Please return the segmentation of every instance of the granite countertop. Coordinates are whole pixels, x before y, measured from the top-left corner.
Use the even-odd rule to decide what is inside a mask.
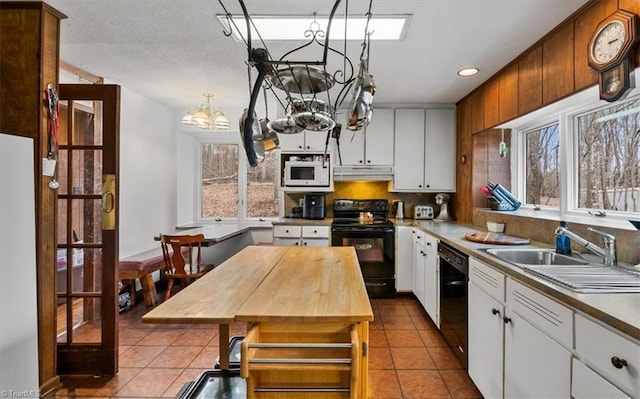
[[[542,292],[575,310],[591,316],[616,329],[636,339],[640,339],[640,293],[591,294],[577,293],[529,273],[506,262],[494,257],[481,250],[486,248],[505,247],[500,245],[471,242],[464,238],[467,233],[482,231],[476,227],[449,222],[440,222],[413,220],[396,221],[396,226],[411,226],[416,227],[440,239],[466,254],[475,258],[493,267],[509,276]],[[518,248],[534,248],[543,247],[550,248],[545,244],[533,242],[529,245],[518,245]]]

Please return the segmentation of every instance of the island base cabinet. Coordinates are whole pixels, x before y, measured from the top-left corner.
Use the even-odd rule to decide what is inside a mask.
[[[339,323],[285,323],[265,322],[252,325],[242,343],[241,350],[241,376],[247,379],[247,398],[293,398],[297,399],[318,398],[340,398],[351,399],[367,397],[367,375],[368,365],[365,348],[368,341],[368,322],[351,324]]]
[[[508,317],[508,321],[505,325],[505,335],[504,398],[529,398],[533,399],[544,398],[570,398],[571,370],[571,353],[532,325],[513,312]]]

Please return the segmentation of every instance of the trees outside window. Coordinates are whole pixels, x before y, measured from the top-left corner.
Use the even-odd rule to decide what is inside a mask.
[[[526,194],[525,204],[540,205],[558,207],[560,203],[560,169],[559,165],[560,133],[559,125],[556,123],[551,125],[533,130],[525,133],[526,175],[526,182],[525,186]]]
[[[255,167],[248,167],[240,145],[233,143],[201,143],[200,148],[201,163],[200,200],[200,218],[205,219],[236,219],[234,220],[269,218],[278,217],[279,200],[277,183],[278,161],[277,151],[272,151],[267,153],[264,160]]]
[[[577,117],[578,159],[578,175],[577,204],[578,208],[610,210],[636,212],[640,211],[640,98],[600,109]]]

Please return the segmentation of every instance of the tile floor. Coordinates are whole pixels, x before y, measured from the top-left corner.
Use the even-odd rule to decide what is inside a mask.
[[[400,296],[393,299],[372,299],[375,320],[370,326],[369,383],[369,399],[431,398],[483,398],[416,299],[408,296]],[[184,384],[193,380],[204,370],[213,368],[218,351],[217,327],[205,325],[158,325],[140,323],[140,317],[147,311],[142,300],[137,307],[120,315],[120,366],[118,375],[111,378],[73,377],[62,377],[62,387],[46,398],[159,398],[164,397],[173,398]],[[231,325],[231,335],[246,333],[246,324]]]

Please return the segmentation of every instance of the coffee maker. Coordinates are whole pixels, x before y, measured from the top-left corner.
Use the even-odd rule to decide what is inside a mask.
[[[322,194],[304,194],[303,215],[303,219],[325,219],[325,196]]]

